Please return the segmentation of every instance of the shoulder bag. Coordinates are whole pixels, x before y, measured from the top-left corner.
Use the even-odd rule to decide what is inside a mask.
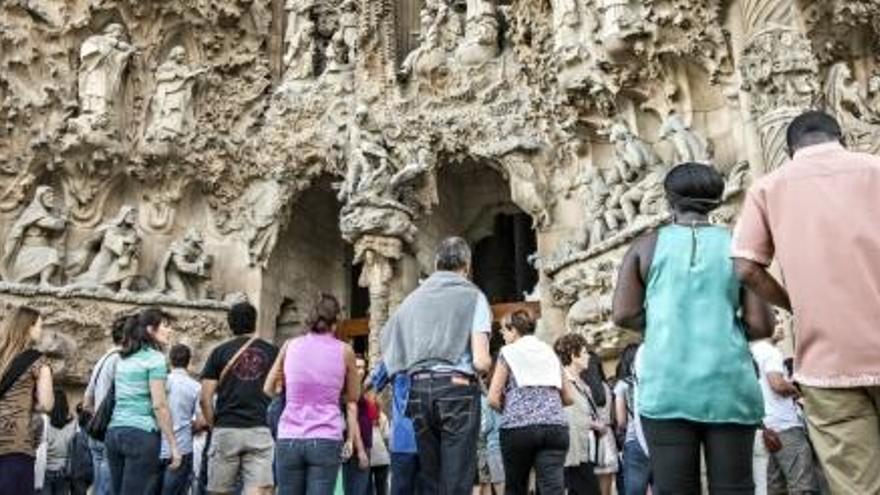
[[[107,430],[111,421],[115,407],[116,400],[115,393],[115,374],[116,370],[115,365],[112,374],[113,378],[109,390],[85,428],[86,433],[92,438],[100,442],[104,442]],[[102,363],[95,377],[100,377],[104,366],[111,353]]]
[[[0,380],[0,399],[1,401],[13,386],[31,367],[42,355],[38,350],[28,349],[17,355],[12,361]]]

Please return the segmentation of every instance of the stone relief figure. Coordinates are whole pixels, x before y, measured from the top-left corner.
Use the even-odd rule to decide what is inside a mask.
[[[340,8],[338,33],[340,33],[341,39],[348,50],[347,57],[347,64],[354,64],[356,61],[356,54],[358,43],[358,6],[356,0],[345,0]]]
[[[346,176],[338,196],[341,201],[351,201],[355,195],[375,197],[383,196],[383,192],[390,185],[391,167],[391,158],[381,129],[376,122],[369,118],[369,112],[366,106],[359,104],[349,131],[349,157]]]
[[[584,220],[582,230],[582,237],[577,243],[580,249],[586,250],[602,241],[607,230],[604,213],[610,194],[610,190],[600,170],[592,165],[584,168],[581,180],[586,190],[584,205]]]
[[[244,235],[248,248],[249,266],[267,267],[269,256],[277,241],[280,228],[279,217],[282,209],[284,197],[284,186],[276,179],[252,184],[245,193],[243,215],[245,219]]]
[[[429,213],[433,207],[439,203],[436,177],[434,173],[436,165],[436,159],[427,147],[422,146],[417,149],[415,158],[393,175],[390,181],[390,188],[393,195],[400,199],[405,204],[418,203],[424,211]]]
[[[285,40],[286,47],[283,58],[283,81],[305,80],[314,77],[316,49],[315,35],[316,31],[316,25],[308,16],[307,7],[295,6],[295,2],[291,0],[288,4],[288,25]]]
[[[326,61],[325,74],[330,74],[351,70],[351,65],[349,61],[349,48],[344,40],[343,32],[339,29],[333,35],[325,50],[325,59]]]
[[[676,163],[689,162],[696,162],[707,163],[711,158],[708,146],[684,121],[681,116],[675,113],[671,113],[665,117],[660,130],[660,139],[672,141],[675,151],[675,157],[674,159]]]
[[[830,68],[825,94],[827,108],[836,115],[849,145],[854,149],[875,154],[880,152],[880,108],[873,107],[869,104],[858,83],[854,78],[848,65],[844,62],[839,62]]]
[[[499,26],[495,6],[487,1],[478,0],[474,2],[476,12],[473,16],[469,11],[464,41],[457,51],[457,59],[462,65],[469,66],[480,65],[497,57],[499,53]]]
[[[93,35],[84,42],[80,50],[79,93],[81,115],[94,127],[106,127],[110,113],[121,89],[123,72],[131,55],[137,50],[126,41],[122,25],[113,23],[107,26],[102,34]]]
[[[619,123],[614,123],[608,132],[609,140],[613,143],[617,169],[621,179],[625,182],[633,181],[652,166],[662,162],[650,146],[630,130],[626,125]]]
[[[598,0],[598,9],[601,15],[601,29],[599,34],[606,51],[612,58],[623,55],[634,48],[632,38],[645,34],[646,30],[644,24],[644,13],[639,1],[625,0]]]
[[[167,293],[184,300],[203,300],[207,297],[206,284],[210,280],[213,261],[212,256],[204,252],[204,240],[200,231],[191,227],[186,232],[183,238],[172,243],[159,266],[156,288],[160,293]]]
[[[426,7],[420,10],[420,19],[421,29],[419,46],[409,53],[403,62],[398,75],[401,79],[405,79],[414,74],[422,77],[426,77],[446,64],[446,54],[443,48],[442,28],[445,24],[448,10],[443,5],[436,13]]]
[[[648,171],[644,178],[632,186],[621,195],[619,202],[626,224],[633,224],[639,214],[644,215],[650,215],[662,213],[664,196],[663,187],[663,181],[667,172],[667,167],[656,167]]]
[[[39,186],[36,191],[33,201],[25,209],[8,232],[4,243],[3,264],[5,279],[11,282],[22,283],[38,282],[42,286],[52,285],[54,279],[61,271],[61,259],[58,248],[53,246],[52,238],[63,234],[67,226],[67,221],[53,212],[55,197],[53,189],[48,186]]]
[[[158,67],[156,74],[156,90],[152,103],[152,120],[146,132],[146,138],[150,141],[163,141],[175,138],[183,133],[188,122],[192,98],[192,92],[195,78],[206,70],[191,71],[186,64],[186,50],[181,46],[175,46],[170,52],[167,60]]]
[[[84,251],[80,253],[74,273],[79,272],[74,281],[74,287],[95,288],[106,288],[116,291],[127,291],[131,289],[132,283],[138,274],[141,239],[137,229],[138,211],[134,206],[123,206],[115,219],[97,229],[94,235],[86,242]]]

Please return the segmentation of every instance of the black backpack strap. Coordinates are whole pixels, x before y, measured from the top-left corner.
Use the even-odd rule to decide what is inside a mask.
[[[8,392],[24,373],[28,371],[35,362],[42,357],[42,353],[32,349],[28,349],[16,356],[12,361],[0,380],[0,400],[2,400]]]

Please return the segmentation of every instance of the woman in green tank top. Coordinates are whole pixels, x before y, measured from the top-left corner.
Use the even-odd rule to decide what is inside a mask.
[[[628,251],[621,266],[613,304],[614,322],[623,327],[645,332],[637,372],[639,379],[637,405],[649,448],[656,494],[700,494],[700,452],[705,451],[710,494],[753,493],[752,454],[755,432],[763,416],[763,398],[746,341],[771,336],[774,322],[769,307],[738,283],[730,256],[731,234],[727,228],[710,224],[708,214],[720,205],[724,187],[723,177],[711,166],[689,162],[671,169],[663,183],[673,214],[673,222],[639,238]]]

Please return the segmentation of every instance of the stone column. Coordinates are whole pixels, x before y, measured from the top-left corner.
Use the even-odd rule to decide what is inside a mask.
[[[764,163],[764,172],[772,171],[783,164],[787,156],[785,137],[787,127],[791,120],[803,111],[813,107],[820,93],[817,62],[813,54],[810,42],[796,27],[794,0],[748,0],[743,3],[743,17],[746,23],[747,40],[741,53],[740,68],[743,88],[748,96],[748,109],[759,133]]]
[[[399,284],[400,271],[397,265],[402,256],[403,242],[400,238],[372,235],[364,235],[357,240],[354,247],[355,253],[354,262],[362,264],[362,272],[357,284],[368,289],[370,301],[369,314],[369,364],[372,369],[381,358],[380,336],[381,331],[389,316],[392,309],[399,301],[396,288]]]

